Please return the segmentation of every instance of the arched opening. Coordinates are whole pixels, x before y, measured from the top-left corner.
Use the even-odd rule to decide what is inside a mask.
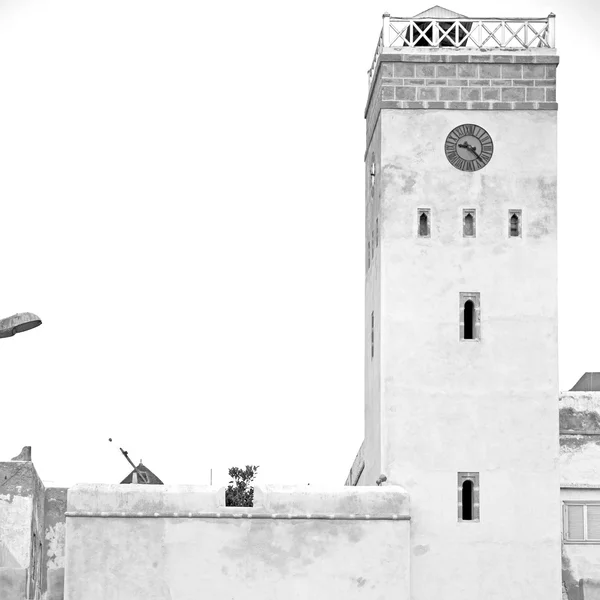
[[[513,237],[518,237],[519,235],[519,218],[517,214],[513,213],[510,219],[510,236]]]
[[[422,212],[419,218],[419,236],[423,237],[427,237],[429,233],[428,217],[426,212]]]
[[[474,219],[473,214],[469,212],[465,214],[464,221],[464,235],[467,236],[474,236]]]
[[[464,305],[464,339],[474,339],[474,304],[471,300],[467,300]]]
[[[464,480],[462,487],[462,495],[461,499],[462,505],[462,520],[473,520],[473,482],[470,480]]]

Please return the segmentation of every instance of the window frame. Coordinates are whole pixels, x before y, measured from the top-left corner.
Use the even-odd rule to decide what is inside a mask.
[[[587,508],[591,505],[596,506],[600,505],[600,500],[563,500],[563,512],[562,535],[563,543],[568,544],[593,545],[600,545],[600,538],[588,539],[588,517]],[[584,539],[572,539],[568,537],[568,506],[583,506],[583,519]]]

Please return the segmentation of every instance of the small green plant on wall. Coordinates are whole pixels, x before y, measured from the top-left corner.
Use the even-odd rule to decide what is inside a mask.
[[[253,507],[254,489],[251,484],[255,477],[259,466],[246,465],[244,469],[233,467],[228,470],[229,476],[233,479],[229,483],[226,492],[226,506]]]

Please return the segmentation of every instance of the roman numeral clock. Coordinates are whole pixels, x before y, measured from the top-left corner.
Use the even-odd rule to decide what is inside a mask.
[[[486,130],[477,125],[471,124],[464,124],[456,127],[447,136],[445,144],[445,150],[446,156],[451,164],[456,168],[463,171],[469,171],[473,172],[482,168],[490,161],[493,154],[493,143],[491,137]]]

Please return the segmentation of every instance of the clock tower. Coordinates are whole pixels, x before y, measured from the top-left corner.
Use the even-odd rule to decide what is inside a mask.
[[[411,600],[453,599],[470,600],[559,600],[561,588],[558,453],[556,145],[557,141],[556,71],[558,60],[554,40],[554,15],[538,19],[469,18],[437,6],[410,19],[385,16],[369,76],[365,165],[366,185],[365,422],[364,465],[358,485],[374,485],[381,473],[407,490],[411,499]]]

